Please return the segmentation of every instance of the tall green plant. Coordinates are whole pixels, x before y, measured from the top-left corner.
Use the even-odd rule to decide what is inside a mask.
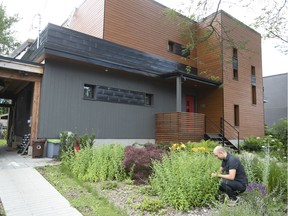
[[[174,151],[169,155],[163,157],[162,162],[154,161],[153,164],[154,173],[150,179],[150,183],[153,189],[158,193],[162,200],[168,203],[176,209],[187,211],[192,207],[204,206],[214,200],[218,189],[219,180],[215,178],[211,178],[211,173],[219,169],[220,163],[215,157],[210,154],[204,153],[190,153],[186,151]]]
[[[93,150],[89,162],[88,166],[87,171],[83,176],[84,179],[87,180],[95,182],[95,181],[114,180],[122,180],[126,177],[125,172],[122,166],[122,164],[124,157],[124,147],[120,145],[104,145],[94,148]],[[80,153],[81,155],[81,150]]]

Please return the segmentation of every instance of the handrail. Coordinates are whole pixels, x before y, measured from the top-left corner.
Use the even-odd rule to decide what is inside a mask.
[[[223,131],[221,127],[217,126],[218,125],[209,118],[205,115],[205,133],[207,133],[207,129],[206,120],[210,121],[208,122],[212,124],[213,128],[219,130],[219,134],[223,135],[222,134],[222,130]]]
[[[220,119],[223,132],[223,136],[223,138],[225,134],[224,133],[224,132],[228,130],[225,130],[225,122],[226,124],[226,125],[230,126],[229,129],[231,129],[235,130],[231,132],[236,136],[237,140],[237,147],[239,152],[239,140],[240,142],[239,137],[239,131],[227,121],[223,118],[221,117]]]
[[[226,140],[230,141],[229,140],[228,136],[231,135],[232,137],[237,139],[238,144],[237,148],[239,152],[239,131],[227,121],[223,118],[221,116],[220,121],[220,128],[218,125],[205,115],[205,133],[207,133],[207,122],[209,122],[210,129],[213,131],[217,131],[221,136],[222,142],[223,147],[224,145]],[[233,129],[231,132],[231,128]],[[229,142],[232,144],[234,143]],[[232,132],[232,136],[231,134]]]

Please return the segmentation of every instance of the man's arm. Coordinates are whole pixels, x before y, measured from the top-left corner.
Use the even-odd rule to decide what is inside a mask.
[[[224,179],[230,180],[234,180],[236,175],[236,169],[230,169],[228,174],[223,174],[219,173],[217,176]]]

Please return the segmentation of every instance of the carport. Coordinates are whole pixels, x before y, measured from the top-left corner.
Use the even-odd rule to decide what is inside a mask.
[[[5,106],[10,108],[9,114],[8,131],[7,140],[8,146],[12,147],[12,143],[19,139],[26,133],[30,133],[31,140],[37,139],[38,127],[38,119],[40,99],[41,83],[44,67],[44,65],[32,62],[29,62],[11,58],[0,56],[0,98],[10,100],[13,102],[10,104],[0,104],[1,107]]]

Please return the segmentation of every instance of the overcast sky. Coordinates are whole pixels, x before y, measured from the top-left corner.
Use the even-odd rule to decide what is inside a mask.
[[[15,35],[19,41],[23,42],[29,38],[36,39],[39,28],[39,20],[40,22],[40,30],[44,29],[48,22],[61,25],[65,20],[73,11],[77,7],[85,0],[0,0],[6,8],[6,11],[9,15],[18,14],[21,19],[15,26],[16,33]],[[280,52],[275,47],[274,49],[275,43],[271,40],[262,40],[262,58],[263,76],[267,76],[284,73],[288,73],[288,56]],[[225,11],[246,24],[248,24],[249,20],[256,12],[250,8],[249,11],[235,5],[232,7],[223,8]],[[181,2],[190,1],[188,0],[156,0],[167,7],[181,7]],[[38,13],[41,15],[41,22],[39,19]]]

